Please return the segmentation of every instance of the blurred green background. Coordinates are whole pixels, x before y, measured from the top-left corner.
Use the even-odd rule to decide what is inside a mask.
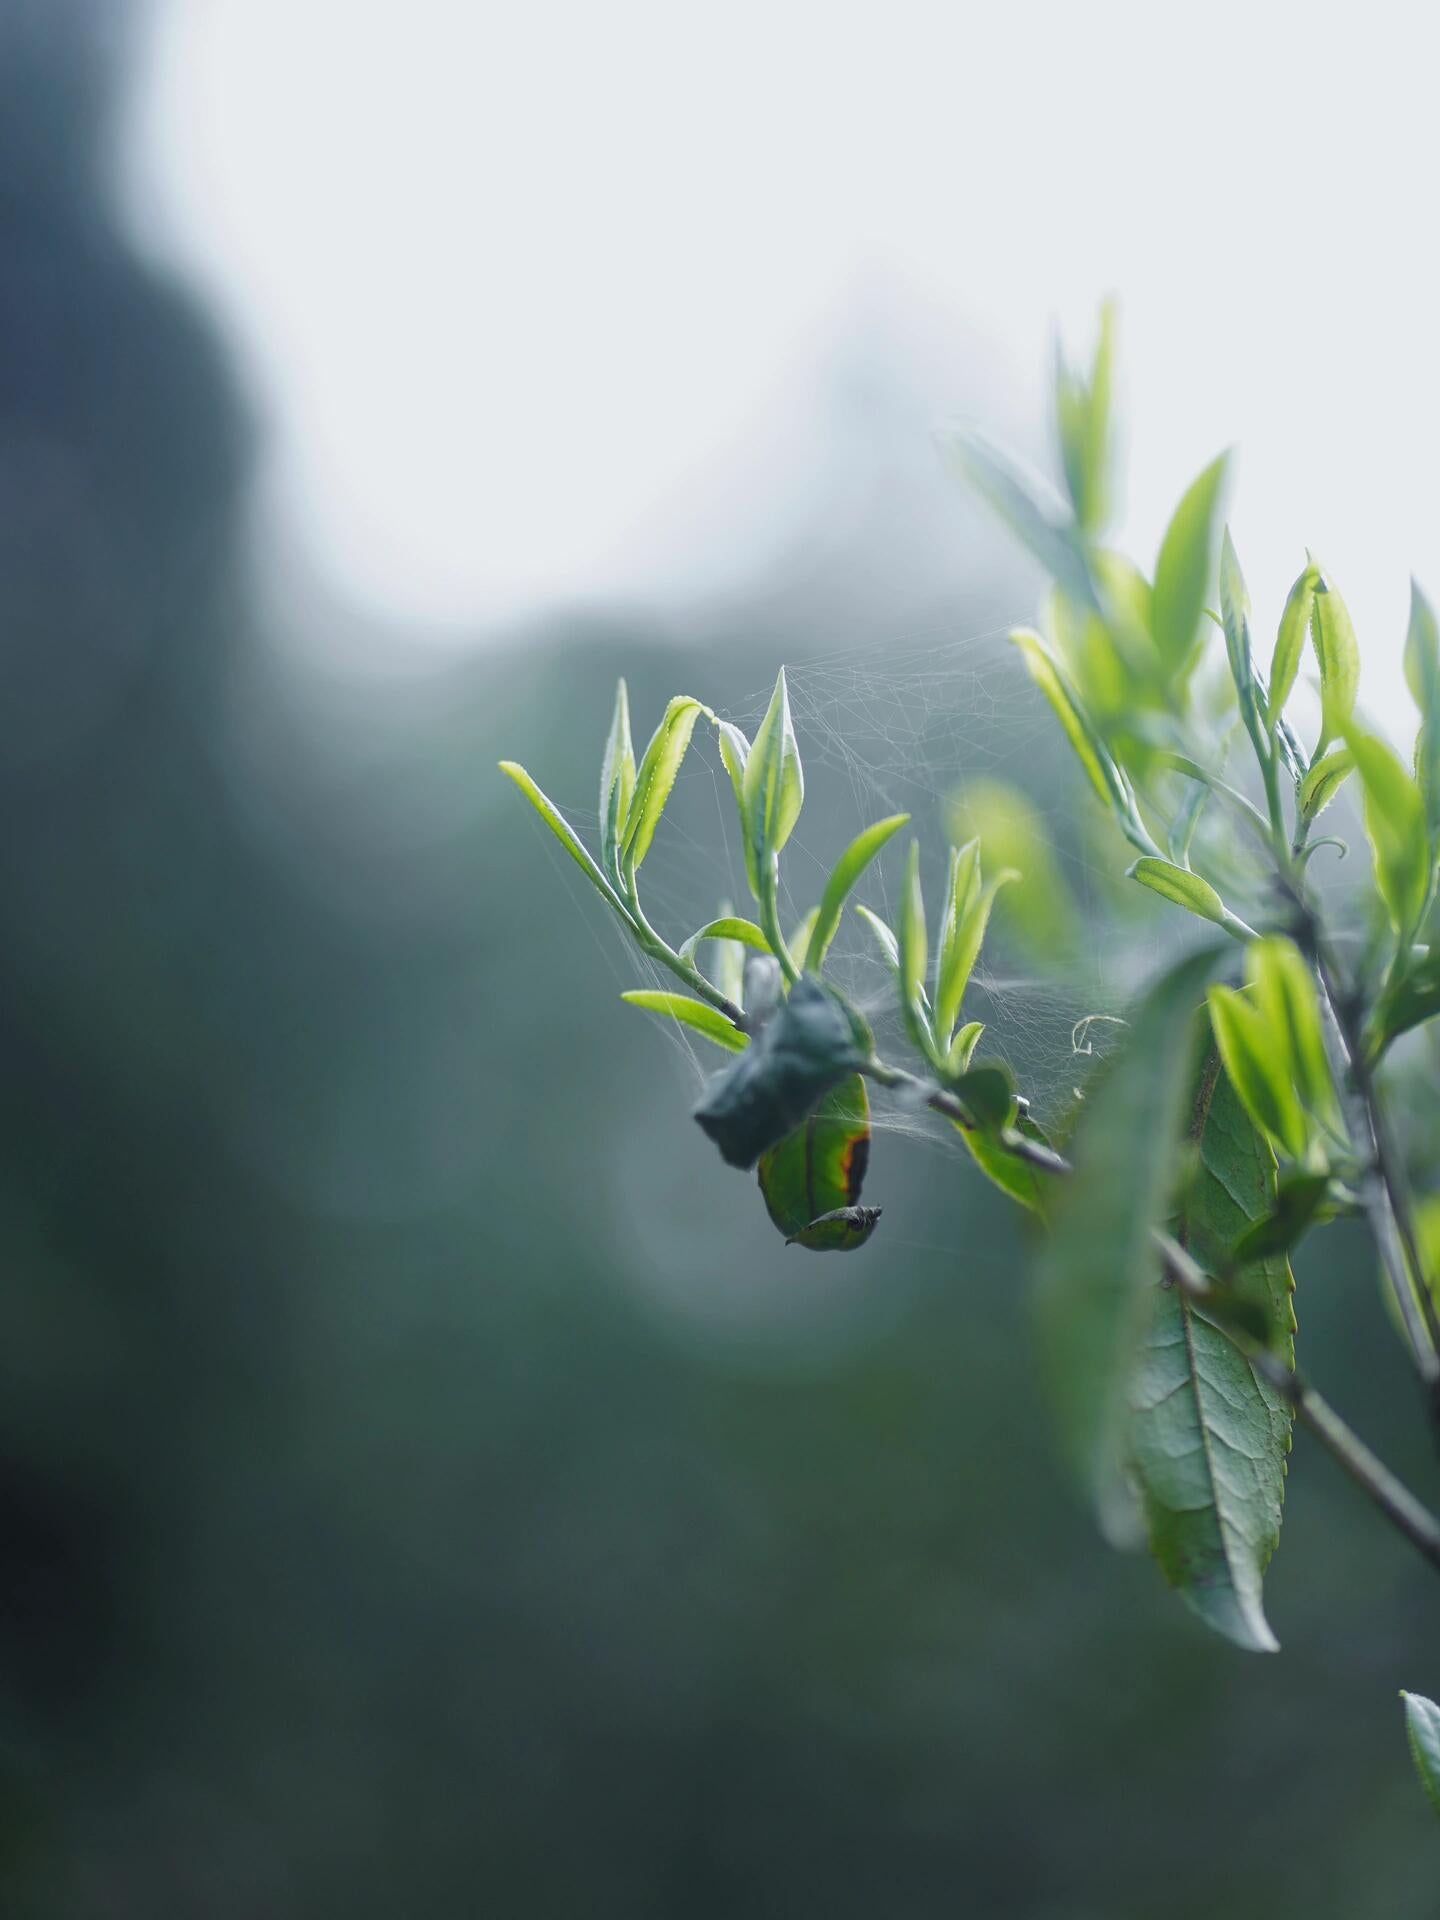
[[[98,156],[126,71],[122,12],[67,3],[0,14],[0,747],[5,1085],[0,1215],[0,1909],[20,1920],[256,1920],[256,1916],[1024,1916],[1029,1920],[1278,1915],[1393,1920],[1440,1914],[1436,1831],[1406,1768],[1396,1687],[1440,1692],[1433,1583],[1299,1440],[1283,1548],[1269,1582],[1281,1658],[1245,1658],[1194,1625],[1147,1564],[1108,1555],[1056,1467],[1030,1374],[1022,1226],[957,1154],[881,1131],[866,1196],[887,1209],[875,1241],[850,1262],[786,1253],[756,1200],[685,1119],[698,1081],[691,1056],[615,999],[638,976],[591,899],[493,766],[507,752],[585,817],[617,671],[627,672],[641,730],[677,687],[752,718],[780,657],[797,664],[797,719],[820,727],[798,885],[840,847],[871,800],[867,739],[938,857],[940,811],[931,774],[905,792],[903,713],[875,713],[885,668],[825,567],[685,624],[586,615],[534,624],[507,644],[401,674],[363,646],[289,649],[251,580],[246,505],[259,437],[213,325],[118,237]],[[1300,1320],[1310,1366],[1368,1435],[1424,1486],[1435,1471],[1358,1242],[1340,1237],[1336,1264],[1301,1263]],[[1026,752],[1009,668],[987,656],[924,681],[915,765],[993,773],[992,701],[1003,702],[1008,768],[1063,813],[1058,750]],[[654,855],[655,895],[676,931],[712,910],[706,868],[721,854],[716,769],[699,751]],[[995,991],[996,1034],[1014,1059],[1061,1077],[1077,1000]],[[1030,589],[1000,570],[971,603],[933,607],[926,634],[988,632]],[[345,610],[319,606],[310,624],[343,636]]]

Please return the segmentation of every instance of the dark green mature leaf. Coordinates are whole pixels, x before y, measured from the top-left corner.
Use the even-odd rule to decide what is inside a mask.
[[[1216,958],[1208,952],[1191,957],[1161,978],[1138,1008],[1124,1047],[1082,1112],[1073,1147],[1074,1175],[1053,1198],[1052,1231],[1040,1264],[1036,1309],[1042,1363],[1065,1451],[1095,1501],[1108,1532],[1117,1532],[1129,1446],[1129,1387],[1148,1327],[1160,1263],[1153,1236],[1166,1214],[1185,1110],[1195,1011]]]
[[[1348,608],[1332,581],[1321,572],[1316,583],[1311,616],[1311,637],[1320,673],[1322,702],[1322,727],[1316,750],[1317,757],[1329,741],[1345,733],[1353,717],[1358,689],[1360,666],[1358,645]]]
[[[1153,1311],[1131,1386],[1131,1452],[1152,1550],[1170,1584],[1207,1624],[1246,1650],[1274,1651],[1277,1644],[1264,1616],[1261,1579],[1279,1538],[1292,1414],[1282,1396],[1258,1375],[1238,1348],[1177,1286],[1155,1288]],[[1200,1157],[1174,1235],[1208,1271],[1219,1272],[1238,1237],[1272,1210],[1275,1196],[1275,1163],[1212,1052],[1201,1072],[1189,1127]],[[1245,1276],[1264,1321],[1277,1331],[1286,1363],[1293,1363],[1293,1283],[1284,1257],[1270,1257]]]
[[[1270,672],[1268,692],[1269,718],[1272,732],[1278,728],[1283,709],[1295,684],[1320,572],[1312,565],[1307,565],[1290,590],[1281,616]]]
[[[665,714],[647,746],[635,778],[633,796],[627,814],[620,856],[621,869],[632,870],[643,864],[686,752],[697,720],[704,709],[699,701],[689,696],[676,696],[669,702]]]
[[[1403,1702],[1408,1742],[1418,1777],[1433,1810],[1440,1816],[1440,1706],[1424,1696],[1403,1691],[1400,1696]]]
[[[1045,484],[1023,470],[1017,463],[978,434],[942,435],[942,444],[959,471],[984,497],[1052,577],[1079,604],[1094,608],[1095,600],[1081,536],[1063,504]]]
[[[601,825],[603,865],[612,878],[619,880],[619,848],[635,786],[636,766],[631,737],[626,682],[622,677],[618,682],[612,722],[603,757],[600,785],[599,821]]]
[[[1295,1172],[1279,1182],[1272,1210],[1245,1230],[1231,1252],[1230,1263],[1241,1267],[1291,1252],[1326,1205],[1330,1191],[1330,1177],[1324,1173]],[[1267,1328],[1262,1337],[1268,1342],[1271,1331]]]
[[[839,926],[844,904],[862,874],[894,834],[909,822],[910,815],[901,813],[882,820],[867,828],[853,840],[836,864],[826,885],[809,939],[807,964],[812,971],[819,971]]]
[[[1228,468],[1228,455],[1222,455],[1202,472],[1183,497],[1164,536],[1157,561],[1153,594],[1152,623],[1157,649],[1169,679],[1182,679],[1192,666],[1197,652],[1197,636],[1211,575]]]
[[[823,1216],[857,1206],[870,1153],[869,1105],[864,1082],[859,1075],[850,1075],[827,1093],[803,1123],[759,1158],[758,1182],[771,1220],[782,1235],[792,1241]]]
[[[813,974],[806,974],[795,984],[742,1056],[711,1080],[694,1116],[729,1164],[748,1169],[769,1149],[800,1125],[830,1090],[869,1059],[873,1040],[862,1018],[829,986]]]
[[[781,666],[769,707],[752,746],[744,771],[743,790],[745,821],[757,868],[785,847],[802,808],[804,793],[803,772],[791,717],[786,674]]]
[[[1376,885],[1395,931],[1402,941],[1409,938],[1418,926],[1430,894],[1434,866],[1423,799],[1413,779],[1389,745],[1351,723],[1345,735],[1364,790],[1364,818],[1372,850]]]
[[[1387,989],[1378,1002],[1371,1021],[1373,1051],[1378,1055],[1396,1038],[1440,1014],[1440,948],[1431,948],[1395,985]]]
[[[706,1038],[732,1052],[743,1052],[748,1044],[746,1036],[740,1032],[715,1008],[681,994],[665,991],[633,990],[622,993],[621,998],[626,1003],[656,1014],[672,1018],[702,1034]]]

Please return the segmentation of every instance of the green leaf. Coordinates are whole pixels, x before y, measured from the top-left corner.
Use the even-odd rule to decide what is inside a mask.
[[[1418,585],[1412,579],[1410,616],[1404,658],[1406,678],[1422,718],[1416,745],[1416,778],[1425,802],[1427,821],[1433,839],[1440,825],[1440,636],[1434,612]]]
[[[1348,748],[1337,748],[1315,760],[1302,782],[1300,789],[1301,809],[1306,821],[1313,821],[1331,801],[1356,764]]]
[[[662,991],[632,990],[622,993],[621,997],[626,1003],[656,1014],[669,1017],[695,1030],[711,1041],[731,1052],[744,1052],[748,1045],[747,1037],[738,1031],[717,1009],[681,994]]]
[[[1095,599],[1080,534],[1061,502],[1047,486],[978,434],[943,435],[942,443],[957,469],[994,509],[1058,584],[1082,605],[1094,607]]]
[[[1372,1015],[1373,1051],[1378,1056],[1394,1039],[1440,1014],[1440,948],[1432,947],[1399,981],[1382,995]]]
[[[1320,673],[1322,702],[1322,727],[1315,754],[1319,755],[1329,740],[1346,733],[1353,716],[1358,688],[1360,666],[1358,645],[1348,608],[1332,582],[1321,571],[1315,585],[1311,619],[1312,641]]]
[[[810,958],[814,929],[818,919],[819,907],[810,909],[792,931],[786,943],[794,965],[800,972],[809,969],[817,972]]]
[[[730,1067],[713,1077],[695,1111],[695,1118],[729,1164],[747,1169],[801,1123],[837,1082],[858,1071],[871,1055],[873,1040],[864,1021],[835,990],[811,973],[798,980],[746,1050]]]
[[[510,761],[500,761],[499,767],[525,795],[570,856],[616,911],[626,918],[626,909],[612,885],[564,817],[521,765]]]
[[[1252,1119],[1281,1151],[1295,1161],[1304,1158],[1310,1131],[1291,1082],[1284,1036],[1273,1032],[1259,1008],[1233,989],[1218,984],[1210,989],[1208,998],[1212,1028],[1226,1072]]]
[[[928,950],[925,911],[919,872],[919,844],[912,841],[901,895],[898,952],[902,1010],[912,1042],[927,1060],[935,1060],[936,1048],[927,1011],[925,979]]]
[[[603,757],[600,787],[599,819],[601,824],[603,865],[608,874],[619,883],[619,849],[636,781],[636,766],[631,737],[626,682],[622,677],[618,682],[613,717]]]
[[[827,1093],[803,1123],[759,1158],[758,1181],[769,1216],[781,1235],[792,1241],[823,1216],[857,1206],[870,1154],[869,1105],[863,1078],[852,1074]]]
[[[1440,1815],[1440,1707],[1428,1698],[1401,1690],[1401,1698],[1403,1703],[1408,1743],[1418,1777],[1433,1810]]]
[[[946,1063],[948,1074],[953,1075],[963,1074],[968,1068],[979,1040],[984,1031],[984,1022],[972,1021],[962,1026],[954,1035],[949,1046]]]
[[[1228,1263],[1240,1267],[1290,1253],[1326,1205],[1329,1198],[1330,1180],[1326,1173],[1296,1172],[1279,1182],[1273,1209],[1246,1228],[1231,1251]],[[1263,1338],[1270,1339],[1268,1328]]]
[[[641,760],[626,821],[620,857],[621,869],[630,873],[644,862],[690,741],[697,720],[704,709],[699,701],[685,695],[673,697]]]
[[[1179,1149],[1196,1007],[1215,959],[1208,953],[1190,957],[1162,978],[1137,1009],[1125,1047],[1083,1109],[1073,1146],[1074,1174],[1055,1195],[1050,1208],[1053,1229],[1040,1260],[1036,1307],[1042,1366],[1066,1454],[1112,1534],[1119,1531],[1130,1439],[1129,1389],[1149,1323],[1160,1261],[1153,1234],[1164,1218]]]
[[[1015,1087],[1008,1070],[996,1063],[987,1063],[970,1069],[953,1079],[950,1089],[966,1108],[977,1127],[996,1133],[1008,1124],[1015,1109]]]
[[[797,1245],[818,1251],[852,1251],[863,1245],[871,1238],[881,1216],[882,1209],[868,1206],[853,1206],[827,1212],[787,1239],[786,1245]]]
[[[1024,628],[1012,631],[1010,638],[1020,651],[1031,676],[1049,702],[1100,800],[1127,820],[1135,816],[1134,796],[1128,781],[1115,762],[1089,718],[1064,673],[1039,634]]]
[[[1253,738],[1259,739],[1263,701],[1254,665],[1249,621],[1250,601],[1228,526],[1223,533],[1219,576],[1222,618],[1228,661],[1242,717]]]
[[[1234,919],[1216,890],[1198,875],[1167,860],[1143,856],[1132,864],[1126,875],[1167,900],[1202,918],[1224,927],[1234,925]]]
[[[1114,307],[1109,301],[1102,307],[1099,334],[1089,379],[1069,367],[1057,340],[1055,396],[1057,430],[1064,473],[1077,524],[1087,533],[1098,531],[1108,516],[1109,498],[1110,438],[1114,348]]]
[[[800,813],[804,794],[803,772],[791,717],[785,669],[781,666],[769,707],[754,741],[744,772],[743,791],[746,826],[757,869],[784,849]]]
[[[1312,975],[1294,942],[1278,934],[1252,942],[1247,952],[1247,977],[1256,1010],[1276,1045],[1285,1049],[1287,1074],[1307,1111],[1338,1129],[1342,1120],[1326,1051],[1318,997]]]
[[[1001,888],[1021,878],[1015,870],[1007,868],[979,887],[978,844],[973,873],[967,873],[966,848],[951,869],[951,907],[937,961],[935,1031],[939,1047],[947,1050],[973,969],[985,940],[993,902]],[[958,896],[963,888],[963,903]]]
[[[1152,622],[1156,646],[1169,678],[1184,679],[1197,655],[1197,637],[1211,575],[1228,468],[1228,455],[1221,455],[1199,475],[1180,502],[1163,539],[1157,561],[1153,594]]]
[[[1268,697],[1269,720],[1272,732],[1276,729],[1295,682],[1312,613],[1319,572],[1313,565],[1307,565],[1291,588],[1282,613],[1270,670]]]
[[[1397,756],[1384,742],[1351,724],[1346,728],[1346,739],[1364,790],[1364,817],[1372,851],[1376,885],[1397,934],[1402,941],[1408,939],[1420,922],[1429,898],[1433,867],[1424,803],[1417,786]]]
[[[1204,1622],[1246,1650],[1273,1651],[1277,1647],[1263,1610],[1262,1576],[1279,1538],[1292,1413],[1281,1395],[1260,1377],[1232,1341],[1174,1285],[1153,1289],[1152,1313],[1131,1387],[1131,1453],[1152,1551],[1168,1581]],[[1214,1272],[1246,1225],[1263,1218],[1275,1202],[1275,1164],[1212,1053],[1200,1073],[1188,1130],[1199,1156],[1174,1233],[1201,1266]],[[1288,1264],[1276,1257],[1252,1276],[1265,1322],[1278,1329],[1288,1364],[1294,1323]]]
[[[682,959],[693,964],[698,947],[703,942],[712,940],[734,942],[763,953],[771,951],[763,930],[747,919],[726,915],[707,923],[689,936],[678,951]]]
[[[955,1122],[956,1129],[978,1167],[1002,1192],[1032,1212],[1043,1215],[1056,1184],[1055,1177],[1046,1173],[1006,1146],[1004,1135],[977,1128],[966,1128]],[[1049,1142],[1039,1127],[1027,1116],[1021,1116],[1014,1122],[1014,1132],[1037,1145],[1048,1146]]]
[[[884,819],[867,828],[854,839],[836,864],[824,890],[815,924],[811,931],[807,965],[819,972],[839,925],[845,901],[863,873],[895,833],[908,823],[910,816],[902,813]]]
[[[895,934],[885,921],[865,905],[857,903],[855,911],[870,929],[886,960],[898,975],[900,963],[899,943]]]

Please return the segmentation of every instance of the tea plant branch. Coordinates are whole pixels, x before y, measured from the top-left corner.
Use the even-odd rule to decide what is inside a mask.
[[[911,1092],[922,1099],[928,1107],[966,1130],[974,1130],[975,1118],[961,1100],[951,1092],[907,1071],[873,1057],[859,1068],[867,1078],[889,1089]],[[1014,1156],[1043,1171],[1067,1176],[1072,1170],[1070,1163],[1049,1147],[1010,1128],[1004,1135],[1004,1147]]]

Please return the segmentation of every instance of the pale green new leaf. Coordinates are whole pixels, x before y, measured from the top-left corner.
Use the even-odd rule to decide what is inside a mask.
[[[912,841],[901,896],[899,920],[898,956],[902,1009],[913,1044],[929,1060],[936,1052],[927,1011],[925,980],[928,953],[926,921],[919,871],[919,843]]]
[[[1358,690],[1360,666],[1358,645],[1348,608],[1332,582],[1320,571],[1315,585],[1311,617],[1311,635],[1320,675],[1322,702],[1322,727],[1316,750],[1317,757],[1330,740],[1346,733],[1352,719]]]
[[[564,817],[521,765],[510,761],[500,761],[499,767],[521,790],[570,856],[611,905],[625,918],[626,910],[614,888]]]
[[[643,756],[635,778],[633,797],[628,811],[620,855],[621,871],[632,872],[643,863],[670,795],[698,718],[704,709],[699,701],[686,695],[673,697]]]
[[[1119,1532],[1130,1443],[1130,1386],[1151,1317],[1151,1299],[1162,1265],[1153,1236],[1165,1216],[1180,1146],[1196,1011],[1214,958],[1194,955],[1162,978],[1137,1009],[1126,1046],[1082,1112],[1072,1149],[1074,1175],[1054,1194],[1051,1235],[1041,1256],[1036,1308],[1042,1363],[1066,1455],[1097,1503],[1106,1531]]]
[[[704,941],[737,942],[756,951],[767,953],[771,950],[763,930],[749,920],[731,915],[725,915],[704,925],[687,938],[679,950],[680,958],[693,964],[698,946]]]
[[[1426,1697],[1402,1691],[1408,1743],[1418,1777],[1433,1810],[1440,1816],[1440,1706]]]
[[[1300,787],[1300,807],[1307,821],[1313,821],[1332,800],[1345,780],[1354,768],[1354,758],[1346,747],[1333,749],[1313,762]]]
[[[716,718],[714,722],[721,758],[731,781],[739,822],[748,884],[755,899],[760,897],[759,877],[752,840],[747,818],[744,791],[744,780],[750,752],[750,743],[742,730],[730,722]]]
[[[1242,717],[1253,738],[1257,737],[1262,701],[1254,664],[1249,621],[1250,599],[1228,527],[1223,532],[1219,575],[1222,621],[1229,665]]]
[[[1345,736],[1363,787],[1365,823],[1372,850],[1375,882],[1397,935],[1403,940],[1414,934],[1429,899],[1433,864],[1424,804],[1419,789],[1395,753],[1383,741],[1350,724]]]
[[[1089,379],[1071,369],[1057,340],[1056,353],[1056,425],[1066,483],[1079,528],[1093,534],[1105,523],[1109,504],[1110,422],[1113,381],[1114,337],[1114,307],[1107,301],[1101,311],[1100,329]]]
[[[995,897],[1003,887],[1019,880],[1020,876],[1014,869],[1005,869],[984,884],[955,924],[938,958],[935,1011],[935,1030],[940,1046],[946,1049],[960,1011],[964,995],[985,938]]]
[[[1412,580],[1410,616],[1404,658],[1406,680],[1422,717],[1416,747],[1416,777],[1425,801],[1427,820],[1433,837],[1440,826],[1440,634],[1433,609],[1418,585]]]
[[[1272,734],[1276,729],[1295,682],[1311,617],[1319,572],[1313,565],[1307,565],[1290,589],[1280,621],[1270,671],[1268,694],[1269,720]]]
[[[792,722],[785,671],[781,666],[769,707],[752,746],[744,772],[743,791],[746,826],[757,867],[783,850],[798,819],[804,796],[803,771]]]
[[[868,907],[857,902],[855,911],[869,928],[889,965],[898,973],[900,965],[900,952],[898,939],[890,926]]]
[[[942,435],[942,444],[959,471],[983,496],[1052,577],[1077,603],[1094,608],[1094,595],[1080,535],[1062,502],[1041,482],[978,434]]]
[[[1024,628],[1012,631],[1010,638],[1020,651],[1031,676],[1049,702],[1100,800],[1127,818],[1134,812],[1134,799],[1127,780],[1114,761],[1061,668],[1038,633]]]
[[[1277,1644],[1263,1613],[1262,1576],[1279,1538],[1292,1415],[1283,1397],[1258,1375],[1236,1345],[1173,1285],[1153,1289],[1153,1312],[1130,1389],[1132,1459],[1152,1551],[1168,1581],[1200,1619],[1244,1649],[1273,1652]],[[1247,1116],[1212,1051],[1195,1088],[1189,1132],[1198,1159],[1173,1233],[1203,1268],[1218,1270],[1233,1243],[1274,1205],[1276,1186],[1275,1160]],[[1262,1318],[1279,1332],[1285,1363],[1293,1361],[1290,1269],[1283,1255],[1269,1258],[1246,1274]]]
[[[658,1015],[667,1016],[693,1029],[716,1044],[732,1052],[743,1052],[748,1044],[747,1037],[741,1033],[716,1009],[707,1004],[677,993],[647,990],[632,990],[621,994],[622,1001]]]
[[[1255,1008],[1273,1040],[1285,1047],[1289,1077],[1306,1109],[1338,1129],[1341,1117],[1326,1050],[1318,998],[1313,978],[1295,942],[1283,936],[1274,935],[1252,942],[1247,953],[1246,972]]]
[[[809,910],[794,929],[786,942],[794,966],[801,972],[814,965],[811,955],[813,934],[819,913],[818,907]]]
[[[976,1046],[984,1031],[984,1023],[970,1020],[956,1031],[949,1045],[946,1064],[948,1073],[952,1076],[962,1074],[969,1068]]]
[[[620,878],[618,855],[636,780],[636,765],[631,737],[626,681],[622,678],[618,681],[613,717],[604,752],[600,784],[599,819],[601,824],[603,865],[615,880]]]
[[[1190,870],[1160,858],[1143,857],[1132,863],[1127,875],[1167,900],[1202,918],[1224,927],[1233,924],[1233,917],[1214,888],[1200,876]]]
[[[910,815],[901,813],[877,822],[860,833],[840,857],[825,887],[810,938],[807,963],[813,971],[820,969],[839,926],[844,904],[862,874],[893,835],[909,822]]]
[[[1184,678],[1197,655],[1197,637],[1211,575],[1228,468],[1228,455],[1221,455],[1197,477],[1182,499],[1163,538],[1156,566],[1152,607],[1152,624],[1157,650],[1169,679]]]
[[[1283,1153],[1295,1161],[1304,1157],[1310,1131],[1290,1077],[1287,1044],[1283,1033],[1273,1031],[1258,1006],[1229,987],[1214,985],[1208,995],[1211,1023],[1224,1069],[1251,1118]]]

